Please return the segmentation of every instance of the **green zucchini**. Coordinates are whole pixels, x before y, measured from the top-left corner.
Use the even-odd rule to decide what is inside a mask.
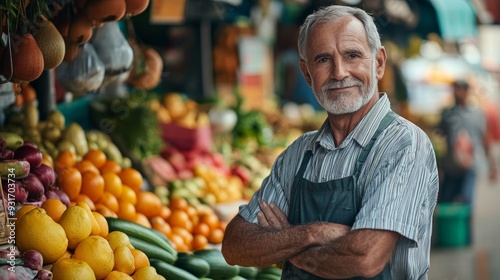
[[[146,242],[162,248],[167,251],[172,255],[176,256],[177,252],[172,246],[168,238],[161,233],[153,229],[148,228],[139,224],[118,218],[106,217],[107,223],[108,221],[109,232],[116,231],[120,231],[125,233],[130,237],[134,237],[145,241]]]
[[[207,276],[210,272],[210,267],[209,263],[205,260],[192,254],[187,253],[179,252],[178,257],[174,264],[174,266],[178,267],[189,272],[194,275],[198,277],[202,277]]]
[[[150,258],[150,265],[154,267],[156,269],[157,273],[161,275],[167,279],[184,280],[198,280],[199,278],[190,273],[189,272],[161,260],[153,258]]]
[[[282,273],[282,269],[279,268],[274,266],[268,266],[270,267],[266,267],[259,269],[258,274],[258,275],[263,274],[272,274],[277,276],[281,276]]]
[[[239,274],[239,266],[233,266],[228,264],[225,260],[220,250],[214,249],[203,249],[199,250],[192,251],[194,255],[203,259],[209,263],[210,267],[210,272],[207,277],[215,279],[224,279],[233,277]]]
[[[138,238],[131,236],[129,236],[130,242],[133,247],[139,250],[144,252],[148,257],[149,258],[155,258],[161,260],[170,264],[172,264],[176,261],[177,257],[177,253],[175,256],[173,255],[168,251],[162,248]]]
[[[247,279],[254,279],[258,272],[258,268],[254,267],[239,266],[239,273],[238,275],[243,277]]]

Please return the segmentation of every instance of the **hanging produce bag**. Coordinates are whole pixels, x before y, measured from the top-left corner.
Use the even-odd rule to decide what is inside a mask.
[[[117,22],[110,22],[95,30],[90,42],[94,47],[98,56],[103,63],[105,68],[105,79],[107,80],[129,71],[133,61],[134,56],[133,51],[127,40],[126,40],[119,27]]]
[[[81,95],[95,91],[101,86],[104,78],[105,69],[103,64],[97,55],[94,48],[91,44],[86,43],[80,49],[76,58],[71,62],[64,61],[57,68],[57,80],[60,84],[62,88],[77,95]]]

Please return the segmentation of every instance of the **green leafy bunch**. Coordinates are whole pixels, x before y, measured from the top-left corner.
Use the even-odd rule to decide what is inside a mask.
[[[47,0],[5,0],[0,3],[0,24],[3,30],[15,33],[22,33],[20,34],[28,33],[38,28],[38,24],[41,20],[41,17],[51,18],[52,14],[48,5]],[[4,18],[7,18],[6,22],[9,26],[3,26],[4,22]]]

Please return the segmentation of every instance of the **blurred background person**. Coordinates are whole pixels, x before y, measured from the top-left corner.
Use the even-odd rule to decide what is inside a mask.
[[[487,158],[489,177],[492,181],[496,181],[498,175],[492,148],[491,138],[488,137],[487,122],[484,112],[478,107],[473,106],[469,101],[470,87],[468,83],[464,80],[457,80],[452,83],[452,88],[455,104],[450,108],[445,109],[442,114],[438,129],[445,138],[447,150],[442,163],[443,178],[441,184],[438,201],[440,203],[462,203],[469,206],[471,211],[469,222],[470,226],[473,215],[472,211],[474,208],[474,197],[479,169],[482,159]]]

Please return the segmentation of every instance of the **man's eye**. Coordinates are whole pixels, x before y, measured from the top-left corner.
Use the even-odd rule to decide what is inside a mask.
[[[320,58],[318,61],[318,63],[325,63],[331,60],[328,58]]]
[[[359,57],[359,55],[355,54],[350,54],[347,56],[351,59],[353,59]]]

